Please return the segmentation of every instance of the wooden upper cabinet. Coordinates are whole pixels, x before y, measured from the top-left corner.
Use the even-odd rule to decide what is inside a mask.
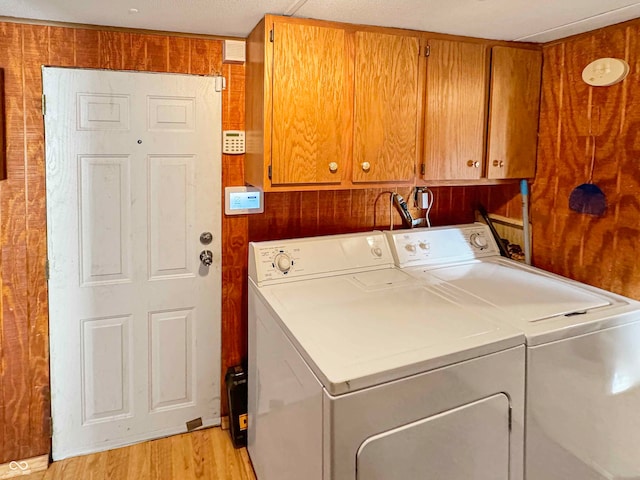
[[[417,153],[418,85],[418,71],[420,43],[418,37],[369,32],[356,32],[355,37],[354,135],[352,182],[394,182],[409,181],[413,179]]]
[[[349,80],[349,52],[347,47],[345,30],[339,28],[275,21],[273,25],[272,92],[271,157],[272,185],[341,183],[345,170],[345,164],[349,161],[352,138],[352,122]]]
[[[491,87],[487,165],[487,177],[495,179],[510,178],[532,178],[535,174],[542,58],[542,53],[537,50],[528,50],[509,47],[497,46],[492,48]]]
[[[425,129],[424,178],[428,180],[469,180],[480,179],[483,174],[488,90],[488,71],[489,63],[488,48],[485,44],[431,39],[429,43],[429,56],[427,62],[427,75],[425,109]]]

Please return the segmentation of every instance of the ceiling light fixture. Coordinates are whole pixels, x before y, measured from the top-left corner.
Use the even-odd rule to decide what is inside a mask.
[[[609,86],[614,85],[622,81],[628,74],[630,69],[628,64],[625,60],[613,58],[601,58],[592,62],[584,68],[582,75],[583,81],[592,86]]]

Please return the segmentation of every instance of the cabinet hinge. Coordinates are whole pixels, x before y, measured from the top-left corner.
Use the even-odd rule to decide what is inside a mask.
[[[47,281],[49,280],[50,276],[50,271],[49,260],[47,259],[45,263],[45,277]]]
[[[425,51],[424,55],[425,57],[429,57],[430,55],[430,45],[426,45],[425,47]]]
[[[424,176],[426,171],[426,167],[424,163],[423,162],[420,166],[420,174]]]
[[[42,115],[45,116],[46,114],[46,95],[44,94],[42,94]]]
[[[270,164],[268,167],[268,177],[271,181],[272,177],[272,167]]]
[[[274,43],[274,31],[275,30],[271,29],[269,34],[269,38],[270,42]]]

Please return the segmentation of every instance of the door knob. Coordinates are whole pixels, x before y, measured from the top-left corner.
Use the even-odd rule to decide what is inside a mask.
[[[504,161],[500,160],[501,161],[495,160],[493,162],[493,166],[502,168],[504,165]]]
[[[203,265],[208,267],[212,265],[213,261],[213,255],[211,251],[209,250],[203,250],[200,254],[200,259]]]

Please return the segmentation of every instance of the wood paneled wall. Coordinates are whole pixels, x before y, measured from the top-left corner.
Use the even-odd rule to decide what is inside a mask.
[[[261,215],[252,215],[249,219],[249,241],[259,241],[320,235],[346,233],[376,229],[388,229],[392,218],[395,228],[402,228],[402,221],[395,208],[390,212],[389,204],[390,198],[388,189],[368,189],[366,190],[354,190],[307,192],[274,192],[265,194],[265,213]],[[435,199],[430,217],[433,226],[474,222],[475,210],[478,203],[484,205],[489,212],[513,218],[522,218],[518,183],[489,186],[447,187],[435,187],[431,189],[434,193]],[[410,206],[409,187],[398,190]]]
[[[244,127],[244,66],[221,64],[221,41],[108,30],[0,23],[0,67],[5,69],[8,180],[0,182],[0,234],[1,238],[0,281],[0,463],[45,454],[49,451],[48,420],[50,407],[49,394],[47,291],[45,278],[46,230],[43,120],[41,114],[41,65],[203,74],[222,72],[228,80],[223,99],[223,129],[240,129]],[[389,224],[389,195],[383,190],[372,190],[276,193],[266,195],[266,212],[262,215],[223,217],[222,262],[223,290],[222,321],[222,374],[228,365],[238,364],[247,353],[247,240],[262,240],[359,231],[375,228],[387,228]],[[434,225],[473,221],[473,208],[479,200],[491,211],[507,216],[521,217],[517,185],[435,188],[436,199],[431,216]],[[223,156],[223,186],[244,184],[243,156]],[[396,226],[401,219],[394,213]]]
[[[640,19],[549,44],[544,47],[543,88],[540,122],[537,174],[532,190],[533,256],[535,265],[572,278],[625,295],[640,299],[640,160]],[[572,189],[588,180],[591,162],[590,124],[595,135],[596,155],[593,180],[606,194],[608,207],[602,218],[572,212],[567,205]],[[592,61],[602,57],[615,57],[625,59],[630,63],[630,74],[622,83],[608,87],[590,87],[580,79],[583,68]]]
[[[44,137],[41,98],[42,90],[41,65],[202,74],[222,73],[227,79],[227,88],[223,96],[223,129],[242,129],[244,125],[244,65],[222,65],[222,44],[220,40],[89,29],[0,23],[0,66],[5,72],[7,160],[8,179],[0,183],[0,231],[1,245],[0,284],[2,293],[0,303],[0,463],[45,454],[49,451],[49,386],[47,293],[45,276],[46,236]],[[223,359],[222,366],[238,363],[246,350],[246,315],[244,311],[247,229],[246,218],[225,218],[223,222]],[[243,157],[223,155],[223,185],[243,184]]]

